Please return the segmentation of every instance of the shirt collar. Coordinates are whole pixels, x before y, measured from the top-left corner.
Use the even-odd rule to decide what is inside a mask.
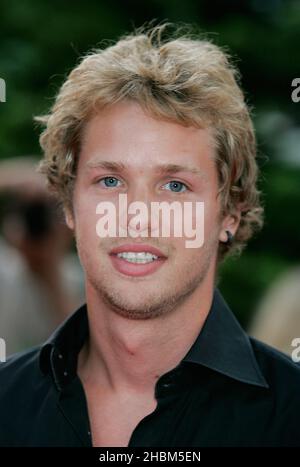
[[[182,361],[195,363],[206,367],[236,380],[246,383],[267,388],[269,387],[257,363],[249,338],[237,321],[219,291],[215,288],[212,304],[207,318],[196,340]],[[45,375],[50,371],[56,386],[60,390],[73,379],[76,374],[78,353],[88,336],[88,321],[86,304],[85,304],[60,325],[41,348],[39,360],[41,370]]]
[[[62,323],[42,346],[39,357],[39,362],[42,373],[46,374],[50,372],[53,379],[59,391],[72,380],[76,374],[77,370],[77,361],[79,352],[88,336],[89,332],[88,325],[88,320],[86,304],[84,304],[75,312]]]
[[[267,388],[269,387],[259,368],[249,337],[242,328],[226,303],[218,289],[215,289],[211,308],[204,324],[196,340],[183,360],[203,365],[211,369],[242,382]]]

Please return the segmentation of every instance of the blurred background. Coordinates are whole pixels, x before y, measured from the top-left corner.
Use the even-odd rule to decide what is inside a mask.
[[[260,182],[265,210],[265,227],[250,243],[240,258],[228,260],[221,269],[220,289],[241,323],[254,334],[267,341],[271,333],[266,316],[271,316],[275,307],[280,318],[275,333],[285,326],[287,302],[293,296],[292,312],[294,321],[283,346],[275,338],[269,342],[289,352],[291,336],[300,337],[300,221],[300,104],[292,101],[292,80],[300,76],[300,2],[293,0],[226,0],[148,0],[144,2],[136,0],[39,1],[33,0],[0,0],[0,77],[6,81],[6,103],[0,103],[0,163],[13,162],[14,167],[2,166],[1,202],[2,257],[0,252],[1,265],[5,279],[0,277],[0,336],[5,338],[3,331],[7,323],[12,298],[7,291],[15,296],[25,285],[18,287],[13,274],[13,253],[25,258],[26,272],[42,283],[43,292],[37,292],[36,315],[42,304],[51,303],[50,295],[57,294],[51,307],[60,313],[45,330],[44,334],[78,303],[84,300],[80,267],[76,262],[72,242],[61,223],[59,232],[54,232],[51,214],[53,207],[44,192],[42,180],[31,181],[32,162],[40,157],[39,130],[32,117],[47,112],[53,98],[65,77],[78,61],[81,55],[104,40],[110,41],[150,20],[193,23],[220,45],[226,45],[242,73],[242,86],[253,112],[259,147]],[[11,352],[39,341],[43,333],[30,337],[35,321],[28,316],[26,333],[21,325],[18,338],[14,329],[17,344],[11,345]],[[56,248],[52,277],[45,277],[43,262],[48,261],[47,256],[49,234],[52,239],[64,239]],[[64,267],[63,280],[70,285],[69,294],[63,294],[53,277],[58,277],[58,270],[69,259],[72,266]],[[30,304],[23,295],[17,306],[27,312]],[[19,238],[11,238],[12,226],[18,225]],[[32,247],[40,248],[39,257],[32,258]],[[267,332],[260,331],[265,325]]]

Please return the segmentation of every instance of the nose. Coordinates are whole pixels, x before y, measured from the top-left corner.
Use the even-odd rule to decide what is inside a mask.
[[[158,229],[156,219],[151,218],[151,204],[155,199],[155,194],[145,180],[139,179],[129,189],[127,193],[127,212],[123,211],[119,213],[120,219],[120,226],[123,231],[126,230],[128,236],[135,238],[140,237],[145,237],[158,236],[154,234]]]

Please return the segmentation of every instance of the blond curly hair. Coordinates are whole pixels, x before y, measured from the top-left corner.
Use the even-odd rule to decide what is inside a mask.
[[[175,32],[168,34],[169,22],[158,26],[141,28],[120,38],[117,42],[103,49],[96,49],[87,54],[71,72],[62,86],[48,115],[36,117],[45,127],[40,137],[40,143],[44,153],[39,169],[46,174],[49,186],[66,208],[72,208],[72,194],[82,133],[85,123],[100,109],[124,99],[132,99],[138,102],[142,108],[156,118],[163,119],[201,128],[209,127],[213,130],[216,146],[216,165],[218,173],[222,215],[235,212],[238,207],[241,211],[241,220],[232,244],[220,243],[219,260],[231,253],[240,253],[253,233],[263,225],[263,209],[260,203],[260,194],[257,188],[258,169],[256,159],[256,141],[249,108],[239,85],[239,73],[227,53],[207,39],[198,38],[175,27]]]

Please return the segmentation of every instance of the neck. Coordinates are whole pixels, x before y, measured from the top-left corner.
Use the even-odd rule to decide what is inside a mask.
[[[93,288],[87,284],[87,302],[90,336],[79,356],[79,366],[78,371],[84,383],[118,392],[125,390],[140,393],[147,393],[152,391],[158,378],[178,365],[196,339],[205,321],[211,306],[213,295],[213,281],[207,277],[194,293],[187,298],[185,302],[165,315],[153,319],[137,320],[125,318],[108,308]]]

